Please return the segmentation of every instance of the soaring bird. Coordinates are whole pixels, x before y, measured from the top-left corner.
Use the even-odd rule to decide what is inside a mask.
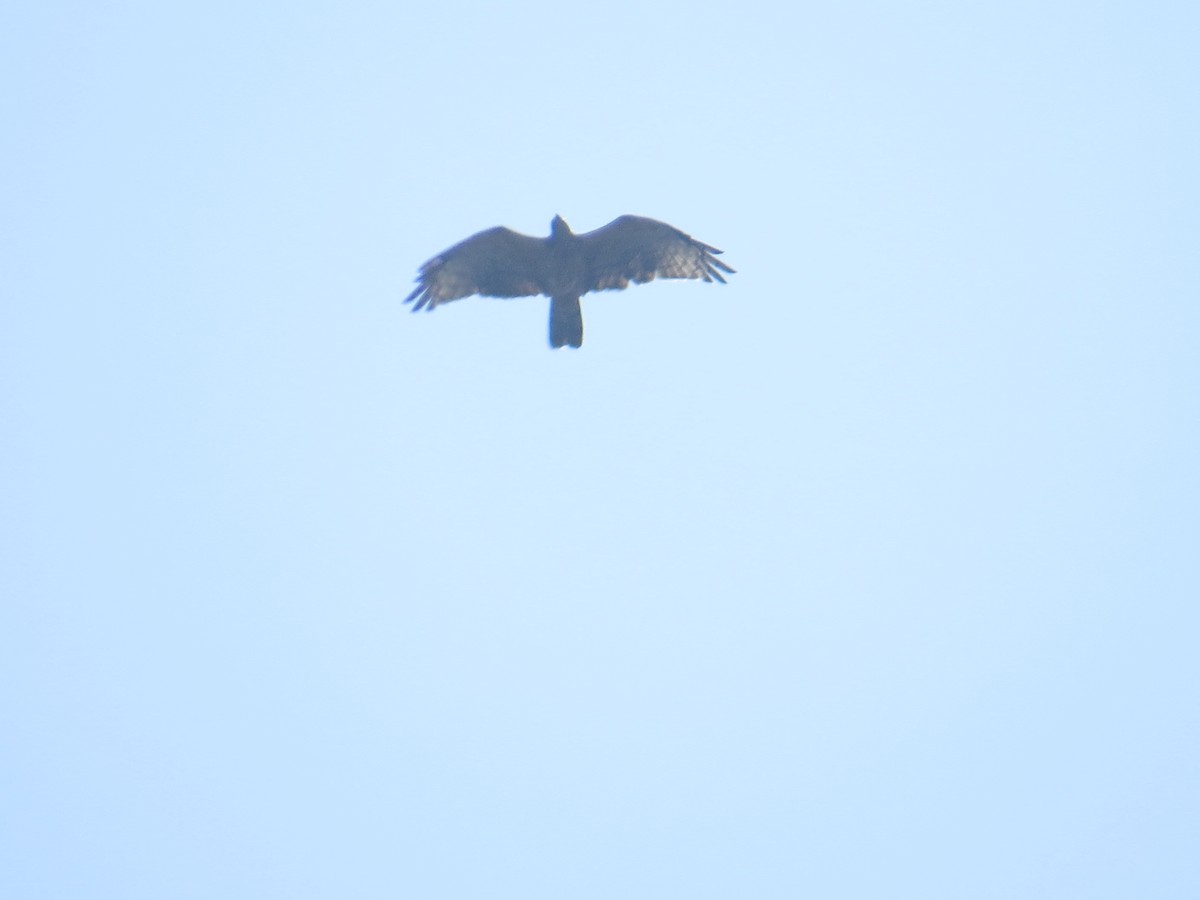
[[[644,217],[625,215],[596,230],[576,236],[561,216],[554,216],[548,238],[534,238],[500,226],[479,232],[430,259],[419,270],[416,287],[404,302],[414,302],[413,311],[430,310],[443,303],[476,294],[506,298],[543,294],[550,297],[549,341],[552,348],[581,346],[583,326],[579,298],[590,291],[624,289],[632,282],[645,283],[658,277],[697,279],[726,283],[720,272],[735,273],[733,269],[715,257],[722,252],[665,223]]]

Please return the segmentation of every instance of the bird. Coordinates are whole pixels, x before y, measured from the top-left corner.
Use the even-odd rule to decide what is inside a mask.
[[[474,295],[509,298],[542,294],[550,297],[549,340],[551,348],[582,346],[583,328],[580,298],[591,291],[626,289],[630,282],[641,284],[660,278],[727,282],[722,273],[736,273],[716,256],[722,252],[665,223],[641,216],[623,215],[595,231],[575,235],[560,214],[553,217],[547,238],[530,237],[502,226],[484,230],[441,252],[420,267],[416,287],[403,302],[413,304],[412,311],[431,310],[444,303]]]

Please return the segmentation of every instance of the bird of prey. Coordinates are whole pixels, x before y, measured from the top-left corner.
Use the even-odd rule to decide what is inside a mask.
[[[551,347],[581,347],[583,326],[580,305],[580,297],[590,291],[624,289],[632,282],[641,284],[659,277],[726,281],[721,272],[732,273],[736,271],[715,257],[722,252],[667,224],[649,218],[625,215],[594,231],[576,236],[561,216],[554,217],[548,238],[533,238],[500,226],[485,230],[440,253],[420,267],[416,287],[404,302],[413,302],[413,312],[476,294],[506,298],[543,294],[551,297],[549,339]]]

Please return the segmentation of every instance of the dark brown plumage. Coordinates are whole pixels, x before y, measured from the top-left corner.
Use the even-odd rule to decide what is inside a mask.
[[[413,311],[430,310],[440,304],[475,294],[506,298],[544,294],[551,298],[550,323],[550,345],[554,347],[582,345],[581,296],[592,291],[626,288],[630,282],[643,283],[659,278],[685,278],[726,283],[722,274],[736,271],[715,257],[722,252],[668,225],[648,218],[625,215],[594,231],[575,236],[560,215],[553,219],[549,238],[533,238],[501,226],[483,231],[442,252],[421,267],[417,286],[404,302],[414,302]]]

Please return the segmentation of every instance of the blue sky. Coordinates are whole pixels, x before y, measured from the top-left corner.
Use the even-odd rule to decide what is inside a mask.
[[[0,895],[17,898],[1196,897],[1200,815],[1198,375],[1198,13],[1187,3],[513,4],[50,4],[16,4],[1,16],[0,385],[4,413],[0,660]],[[421,262],[463,237],[497,223],[542,236],[556,212],[584,232],[627,212],[661,218],[722,249],[738,272],[726,286],[671,282],[584,298],[585,346],[577,353],[546,348],[546,299],[465,300],[413,317],[401,303]]]

